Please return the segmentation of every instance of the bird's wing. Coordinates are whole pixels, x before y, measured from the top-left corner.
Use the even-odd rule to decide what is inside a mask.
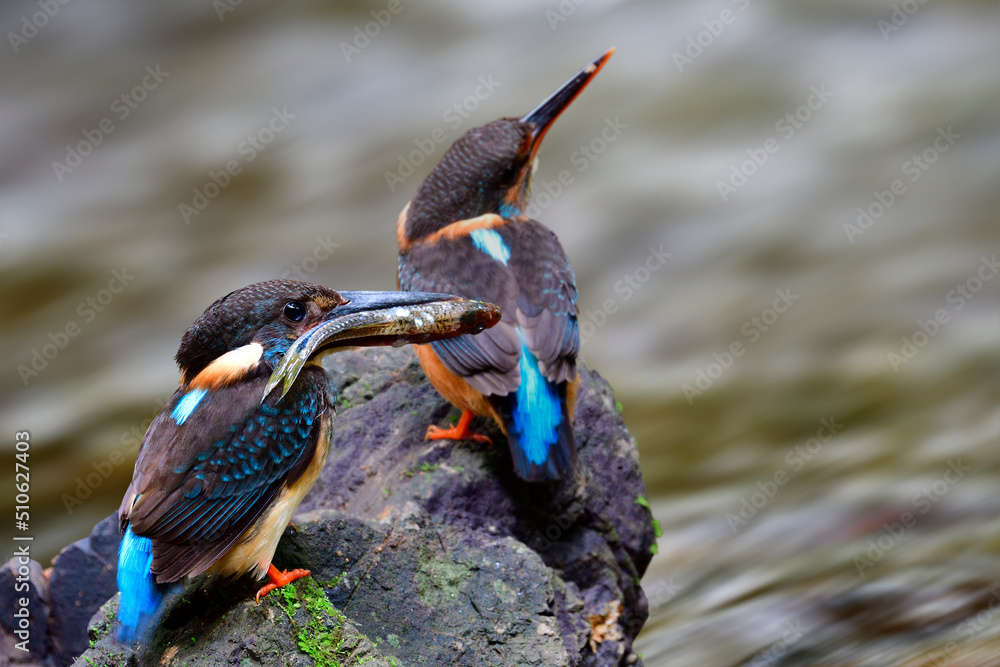
[[[546,378],[554,382],[572,381],[576,376],[575,362],[579,349],[579,329],[577,317],[577,292],[574,275],[568,259],[556,235],[540,223],[528,220],[501,229],[500,233],[510,252],[508,264],[517,281],[516,317],[525,346],[538,359],[539,369]]]
[[[398,268],[400,288],[411,291],[432,291],[455,294],[499,305],[503,314],[499,324],[476,335],[464,335],[431,343],[433,349],[449,371],[465,379],[476,389],[485,395],[504,395],[517,389],[519,381],[518,362],[521,344],[515,313],[517,305],[517,282],[511,270],[503,263],[478,250],[469,236],[446,238],[433,243],[414,245],[400,255]]]
[[[253,379],[208,392],[191,408],[191,391],[178,390],[148,429],[135,468],[133,479],[119,512],[123,528],[127,521],[135,534],[154,540],[154,558],[152,570],[161,584],[204,572],[259,518],[281,488],[299,478],[313,457],[324,412],[328,409],[327,380],[321,369],[305,369],[296,385],[299,390],[274,404],[274,397],[260,405],[270,368],[264,366]]]

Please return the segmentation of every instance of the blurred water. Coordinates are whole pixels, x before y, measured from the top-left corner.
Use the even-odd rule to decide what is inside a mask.
[[[548,135],[534,189],[538,218],[557,231],[575,267],[581,298],[585,360],[614,384],[639,445],[652,507],[665,533],[645,582],[653,613],[637,646],[649,664],[995,664],[998,626],[988,606],[998,564],[998,313],[996,269],[1000,170],[1000,14],[995,3],[686,2],[404,3],[395,15],[382,3],[128,3],[108,0],[64,5],[33,34],[23,23],[39,9],[33,2],[7,3],[0,11],[6,39],[0,107],[0,275],[5,285],[0,335],[8,359],[0,380],[4,433],[30,430],[35,555],[46,559],[116,508],[131,472],[136,439],[178,381],[172,358],[184,328],[216,297],[251,282],[297,272],[339,289],[394,287],[396,215],[447,144],[475,125],[529,110],[571,74],[613,44],[618,50],[606,69]],[[250,141],[278,115],[272,140],[258,150]],[[65,146],[98,142],[76,167]],[[36,351],[54,356],[36,375],[25,374]],[[194,190],[212,193],[212,172],[225,185],[211,200],[196,203]],[[560,193],[553,184],[564,169],[572,180]],[[222,177],[230,160],[240,173]],[[197,215],[180,207],[207,204]],[[913,525],[894,528],[910,512]]]

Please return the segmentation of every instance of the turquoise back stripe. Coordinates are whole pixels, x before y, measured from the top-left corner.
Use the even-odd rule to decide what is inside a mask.
[[[205,389],[195,389],[190,391],[180,399],[171,414],[171,416],[178,425],[182,425],[190,416],[204,397],[209,392]]]
[[[510,250],[498,232],[492,229],[480,229],[473,230],[470,234],[475,247],[505,265],[507,265],[510,255]]]

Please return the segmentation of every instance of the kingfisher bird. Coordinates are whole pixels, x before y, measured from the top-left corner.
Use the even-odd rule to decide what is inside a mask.
[[[328,455],[332,432],[335,387],[319,361],[323,355],[346,347],[426,342],[453,335],[477,332],[499,321],[498,307],[443,294],[412,292],[338,292],[315,284],[275,279],[239,289],[214,302],[184,334],[176,358],[181,371],[180,386],[146,432],[130,483],[118,512],[122,538],[118,566],[120,640],[129,643],[147,638],[167,591],[180,580],[207,572],[225,575],[255,574],[259,580],[268,575],[271,581],[260,589],[256,599],[309,573],[305,570],[278,571],[271,562],[279,540],[298,505],[315,481]]]
[[[506,435],[518,477],[530,481],[561,478],[575,468],[576,451],[572,428],[577,386],[576,359],[579,348],[576,280],[565,252],[554,232],[524,214],[540,143],[556,119],[597,74],[612,54],[613,48],[579,72],[531,112],[519,118],[503,118],[469,131],[449,148],[402,211],[397,222],[398,284],[402,289],[443,291],[498,304],[502,312],[501,323],[478,337],[463,336],[415,346],[420,362],[433,386],[462,413],[456,425],[448,429],[429,426],[426,438],[490,440],[469,430],[473,414],[494,418]]]

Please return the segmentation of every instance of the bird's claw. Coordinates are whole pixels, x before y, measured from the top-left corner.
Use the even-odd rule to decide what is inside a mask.
[[[269,566],[268,573],[271,580],[269,583],[260,588],[255,597],[256,603],[259,604],[262,597],[266,596],[270,591],[283,587],[296,580],[311,574],[310,570],[302,569],[294,569],[290,571],[280,571],[272,565]]]
[[[428,427],[424,440],[438,440],[442,439],[459,440],[472,440],[492,444],[492,440],[488,436],[471,432],[468,428],[462,429],[457,425],[447,429],[442,429],[434,425]]]

